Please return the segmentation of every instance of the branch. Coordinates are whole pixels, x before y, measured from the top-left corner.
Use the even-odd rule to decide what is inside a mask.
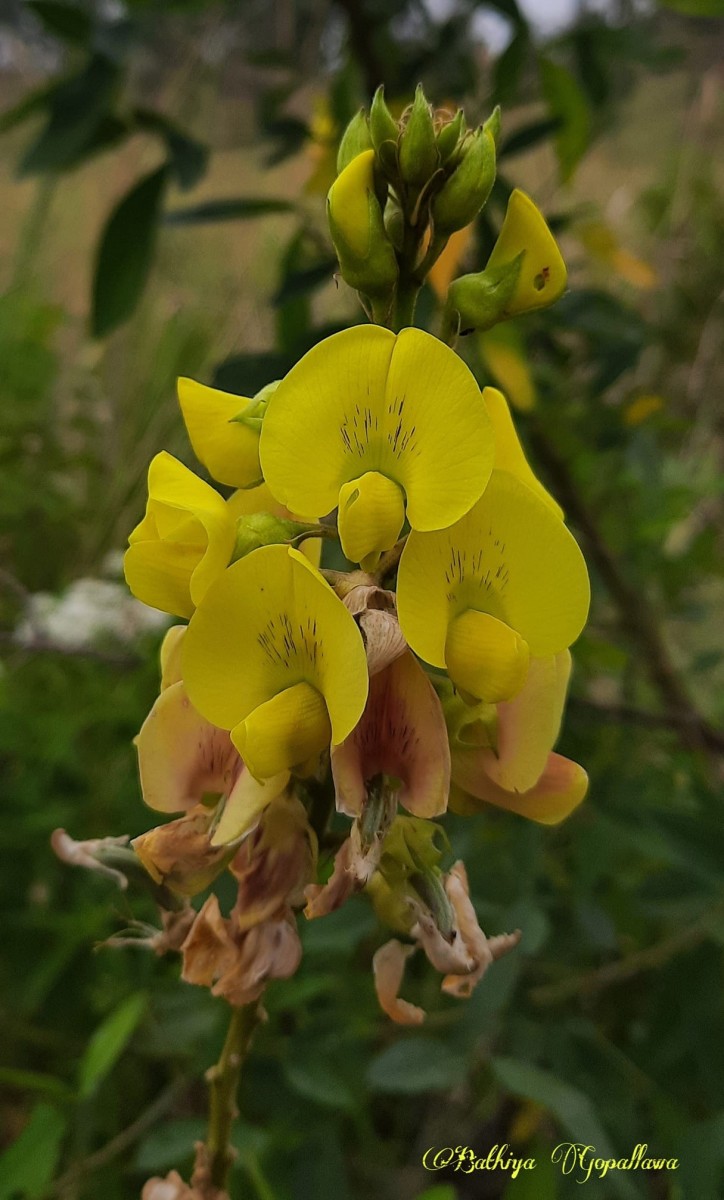
[[[210,1092],[209,1123],[206,1147],[211,1185],[222,1189],[226,1186],[228,1175],[235,1158],[235,1153],[230,1141],[233,1123],[238,1113],[236,1098],[242,1066],[248,1053],[253,1035],[261,1018],[257,1001],[239,1008],[233,1008],[227,1036],[218,1063],[205,1074]]]

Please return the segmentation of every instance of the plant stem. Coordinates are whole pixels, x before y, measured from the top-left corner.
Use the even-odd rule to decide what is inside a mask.
[[[398,282],[392,316],[392,328],[394,332],[398,332],[403,328],[413,325],[416,305],[420,287],[415,280],[406,279],[402,274]]]
[[[257,1001],[233,1010],[225,1042],[218,1063],[206,1072],[210,1095],[207,1146],[212,1184],[221,1189],[226,1188],[229,1172],[235,1157],[230,1138],[234,1120],[238,1114],[236,1099],[241,1070],[248,1053],[252,1038],[259,1020],[259,1011]]]

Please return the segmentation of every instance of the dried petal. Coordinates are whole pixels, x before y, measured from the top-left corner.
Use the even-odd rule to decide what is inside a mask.
[[[399,997],[407,959],[415,950],[414,946],[404,945],[396,939],[392,939],[377,950],[373,958],[373,972],[376,992],[379,1003],[384,1012],[396,1023],[402,1025],[421,1025],[426,1015],[423,1009]]]

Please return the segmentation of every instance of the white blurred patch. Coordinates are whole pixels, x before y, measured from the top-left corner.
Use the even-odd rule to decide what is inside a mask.
[[[15,640],[22,645],[32,645],[42,640],[61,649],[82,649],[92,647],[99,642],[112,640],[127,645],[133,643],[141,634],[162,630],[171,623],[168,615],[151,608],[130,596],[124,583],[92,578],[82,578],[73,582],[62,594],[36,593],[28,601],[25,617],[16,629]]]

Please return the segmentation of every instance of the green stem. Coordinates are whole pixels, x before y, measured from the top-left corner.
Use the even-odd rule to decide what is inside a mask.
[[[392,328],[394,332],[399,332],[402,328],[413,325],[416,305],[420,289],[420,285],[414,279],[408,279],[401,274],[397,287],[392,315]]]
[[[218,1063],[205,1074],[209,1087],[209,1124],[206,1142],[212,1183],[219,1189],[226,1189],[229,1172],[235,1158],[235,1153],[230,1141],[233,1123],[238,1113],[236,1100],[241,1070],[248,1053],[252,1038],[259,1020],[259,1011],[257,1001],[233,1010],[226,1038]]]

